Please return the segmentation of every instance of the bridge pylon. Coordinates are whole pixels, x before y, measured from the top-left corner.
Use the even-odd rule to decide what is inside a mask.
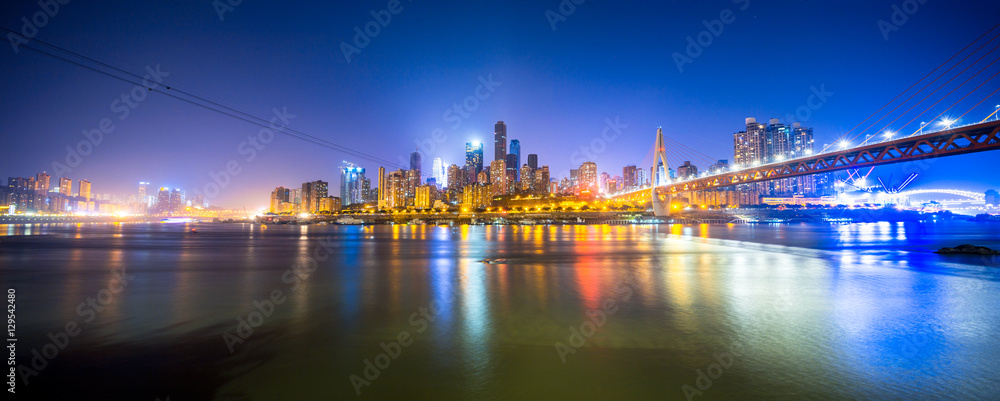
[[[663,163],[663,174],[666,175],[669,170],[669,165],[665,155],[665,146],[662,127],[657,129],[653,162],[653,170],[651,188],[651,197],[654,216],[661,217],[669,216],[670,212],[670,204],[672,195],[665,193],[663,199],[657,192],[657,188],[660,183],[669,181],[669,175],[661,181],[659,177],[660,172],[659,163]]]

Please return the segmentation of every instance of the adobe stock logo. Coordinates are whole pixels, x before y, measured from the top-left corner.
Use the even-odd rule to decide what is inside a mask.
[[[7,37],[11,44],[15,54],[19,53],[20,45],[26,44],[38,34],[40,30],[48,24],[51,18],[54,18],[60,10],[60,5],[67,5],[71,0],[39,0],[38,5],[41,10],[33,14],[30,20],[26,17],[21,18],[22,23],[21,35],[12,32],[8,33]]]
[[[722,10],[719,14],[719,18],[711,21],[707,20],[703,20],[703,24],[706,29],[700,32],[693,37],[688,35],[686,39],[687,43],[684,54],[675,51],[671,56],[679,72],[684,73],[684,64],[692,64],[694,60],[701,56],[707,48],[713,44],[715,39],[721,36],[724,31],[726,26],[731,24],[736,21],[736,16],[733,10],[727,8]],[[750,0],[732,0],[733,4],[741,5],[737,8],[741,11],[745,11],[750,6]]]

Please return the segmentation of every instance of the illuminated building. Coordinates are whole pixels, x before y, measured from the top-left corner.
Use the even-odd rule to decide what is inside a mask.
[[[467,182],[476,182],[479,174],[483,169],[483,144],[476,142],[466,143],[466,163],[468,178]],[[497,160],[502,160],[502,156],[501,158]]]
[[[478,174],[477,178],[475,182],[486,185],[490,183],[490,176],[489,172],[484,170]]]
[[[489,207],[492,203],[492,185],[472,184],[466,186],[463,191],[462,208],[467,212],[473,212],[477,209]]]
[[[435,195],[436,193],[436,188],[430,185],[422,185],[417,187],[415,201],[415,208],[420,209],[430,209],[436,199]]]
[[[635,165],[628,165],[623,168],[623,186],[626,191],[628,191],[639,188],[639,182],[637,172],[640,171]]]
[[[174,189],[170,192],[169,199],[169,212],[178,212],[183,210],[184,203],[182,191],[178,189]]]
[[[496,160],[491,162],[490,173],[493,195],[504,195],[508,194],[508,183],[509,181],[506,169],[506,162],[503,160]]]
[[[438,157],[433,159],[432,166],[432,177],[441,188],[447,187],[448,178],[445,171],[444,166],[442,159]]]
[[[342,209],[341,198],[336,197],[329,196],[320,198],[319,203],[319,208],[318,212],[322,212],[333,213],[338,212]]]
[[[50,189],[50,182],[51,176],[44,172],[36,174],[35,185],[35,191],[44,195],[48,193]]]
[[[66,197],[72,197],[72,180],[64,177],[60,179],[59,193]]]
[[[517,156],[512,153],[507,155],[504,160],[506,168],[504,175],[506,176],[506,180],[511,182],[512,184],[518,181],[517,177],[518,173],[517,169],[519,165],[517,163]]]
[[[294,212],[294,203],[290,201],[289,197],[290,193],[289,189],[284,187],[277,187],[271,194],[269,208],[269,213],[274,213],[278,214],[283,213]]]
[[[546,165],[534,171],[535,186],[535,190],[537,194],[543,195],[552,192],[550,180],[550,176],[549,167]]]
[[[498,121],[495,125],[494,161],[499,160],[505,160],[507,153],[507,125],[502,121]],[[481,163],[480,168],[481,170]]]
[[[685,161],[682,165],[677,168],[677,174],[679,178],[684,180],[688,179],[697,178],[698,174],[698,168],[689,161]]]
[[[530,193],[534,193],[535,183],[534,175],[534,171],[529,165],[525,164],[520,169],[521,186],[520,188],[522,192],[530,194]]]
[[[156,212],[161,213],[168,212],[170,208],[170,193],[168,188],[163,187],[159,190],[155,207]]]
[[[709,174],[713,175],[723,173],[729,171],[729,163],[727,159],[722,159],[709,166]]]
[[[328,183],[320,180],[312,182],[307,182],[302,184],[301,194],[302,198],[299,211],[305,213],[315,213],[319,211],[319,199],[328,196]]]
[[[385,208],[390,209],[405,208],[406,204],[408,183],[406,170],[398,170],[389,173],[386,177],[385,192],[384,191],[385,201]]]
[[[464,185],[465,181],[465,176],[461,168],[457,164],[453,164],[448,167],[448,175],[446,180],[449,197],[450,200],[454,200],[454,198]]]
[[[345,162],[345,166],[341,166],[340,194],[340,198],[344,206],[367,202],[367,190],[364,184],[368,180],[365,176],[365,169],[361,167]]]
[[[380,166],[378,170],[377,205],[378,210],[382,210],[386,209],[387,204],[386,199],[387,199],[386,192],[387,184],[386,179],[385,168]]]
[[[79,191],[78,196],[85,199],[85,201],[89,202],[91,197],[91,184],[88,180],[84,179],[79,181]]]
[[[598,188],[597,183],[598,176],[596,163],[589,161],[583,163],[579,169],[578,184],[578,191],[588,190],[592,193],[596,193]]]
[[[510,147],[509,154],[514,155],[513,161],[507,159],[506,162],[508,167],[513,167],[515,175],[514,180],[515,182],[519,179],[516,175],[517,173],[517,169],[521,164],[521,150],[519,140],[513,139],[510,142]]]

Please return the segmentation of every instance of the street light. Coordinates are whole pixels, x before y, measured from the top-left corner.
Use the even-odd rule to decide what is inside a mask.
[[[850,145],[849,141],[845,140],[842,140],[840,143],[841,150],[847,149]]]
[[[891,140],[892,138],[896,133],[890,130],[886,130],[884,133],[885,136],[887,140]]]
[[[919,133],[921,134],[923,133],[922,131],[924,127],[925,127],[927,123],[922,121],[919,129]]]
[[[956,121],[950,118],[946,117],[942,119],[942,120],[939,124],[945,127],[945,129],[949,129]]]

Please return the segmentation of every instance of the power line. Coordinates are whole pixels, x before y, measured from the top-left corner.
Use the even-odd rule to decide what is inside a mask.
[[[149,88],[142,84],[144,77],[121,68],[103,62],[38,39],[31,39],[30,44],[38,43],[128,76],[134,77],[137,81],[121,76],[40,48],[29,46],[24,47],[40,53],[130,84],[145,87],[149,90],[223,115],[266,128],[272,129],[270,121],[252,114],[171,86],[162,85],[155,88]],[[305,141],[345,153],[349,155],[389,166],[402,167],[395,163],[364,152],[346,147],[290,127],[286,126],[279,132]],[[1,25],[0,30],[15,33],[17,33]]]

